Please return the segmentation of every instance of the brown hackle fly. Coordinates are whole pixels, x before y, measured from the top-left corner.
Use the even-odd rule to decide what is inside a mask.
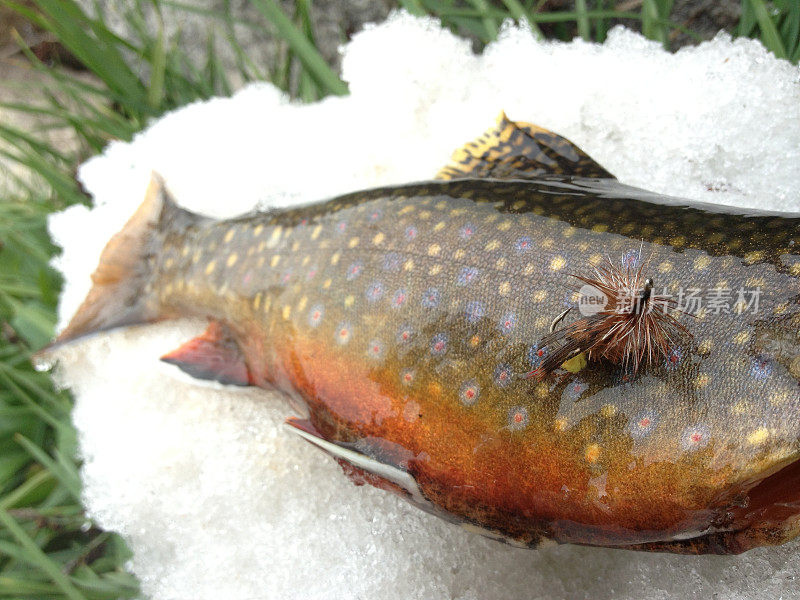
[[[672,315],[670,311],[686,313],[678,308],[678,303],[673,297],[656,294],[654,280],[644,274],[648,261],[643,261],[638,268],[623,264],[617,266],[608,256],[603,264],[594,268],[592,275],[572,274],[582,285],[579,290],[585,294],[587,290],[604,300],[603,304],[581,318],[560,329],[555,328],[572,309],[562,312],[553,322],[550,333],[541,339],[538,347],[548,349],[537,369],[527,375],[540,378],[554,371],[571,358],[586,352],[587,361],[605,360],[636,373],[640,367],[668,359],[670,351],[683,339],[692,338],[689,330]]]

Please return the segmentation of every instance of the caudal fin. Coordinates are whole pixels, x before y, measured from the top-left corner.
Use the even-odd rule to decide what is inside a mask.
[[[89,293],[67,326],[50,346],[44,348],[43,353],[63,344],[96,332],[159,320],[159,310],[154,298],[145,292],[154,266],[152,258],[157,255],[161,242],[161,225],[177,214],[185,212],[177,206],[166,190],[160,176],[153,174],[143,202],[121,230],[110,239],[102,253],[97,268],[91,277],[93,285]]]

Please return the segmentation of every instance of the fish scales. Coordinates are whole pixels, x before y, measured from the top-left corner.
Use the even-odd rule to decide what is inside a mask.
[[[791,518],[798,508],[777,508],[766,499],[783,498],[790,507],[800,496],[795,459],[800,448],[796,416],[798,408],[800,305],[800,216],[759,213],[666,198],[598,177],[577,177],[551,173],[521,179],[464,178],[368,190],[311,205],[214,221],[172,207],[156,226],[160,248],[148,257],[150,276],[141,297],[149,317],[207,316],[230,332],[226,347],[242,354],[250,384],[283,391],[305,418],[306,433],[358,454],[410,477],[414,490],[357,465],[345,470],[355,479],[406,494],[422,508],[524,546],[547,541],[686,552],[738,552],[762,543],[777,543],[797,534]],[[691,329],[691,340],[671,347],[669,355],[639,372],[607,360],[545,378],[528,377],[550,349],[537,344],[549,331],[554,317],[576,303],[573,274],[585,273],[609,256],[633,267],[644,263],[657,288],[673,296],[690,287],[731,290],[730,311],[702,309],[680,319]],[[759,289],[757,314],[749,314],[737,303],[737,290]]]

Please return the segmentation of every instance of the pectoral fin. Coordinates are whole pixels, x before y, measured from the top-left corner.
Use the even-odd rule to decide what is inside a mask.
[[[188,374],[198,379],[211,380],[230,385],[244,386],[253,385],[253,379],[247,365],[243,354],[237,342],[229,328],[222,323],[212,322],[203,334],[187,342],[175,350],[161,357],[162,361],[175,365]]]
[[[569,140],[543,128],[531,124],[512,121],[502,112],[497,124],[478,138],[455,151],[449,164],[437,174],[437,179],[489,178],[504,179],[531,179],[545,175],[557,175],[592,178],[614,178],[611,174]]]

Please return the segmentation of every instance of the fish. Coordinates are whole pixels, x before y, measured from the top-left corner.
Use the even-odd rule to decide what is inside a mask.
[[[559,543],[690,554],[732,554],[789,541],[800,531],[800,214],[755,211],[670,197],[625,185],[569,140],[535,125],[513,121],[503,114],[485,134],[458,149],[434,179],[354,192],[302,206],[253,212],[218,221],[181,208],[155,174],[141,206],[102,252],[89,294],[65,329],[40,356],[52,356],[60,345],[111,329],[183,317],[208,318],[207,331],[161,357],[197,379],[280,391],[294,410],[285,427],[333,457],[352,481],[393,492],[426,511],[494,539],[529,549]],[[577,336],[584,308],[574,282],[586,282],[605,264],[642,275],[659,298],[672,298],[664,309],[686,335],[665,337],[634,370],[624,352],[582,352],[579,344],[544,370],[539,367],[554,352],[558,328]],[[647,342],[634,337],[636,352]]]

